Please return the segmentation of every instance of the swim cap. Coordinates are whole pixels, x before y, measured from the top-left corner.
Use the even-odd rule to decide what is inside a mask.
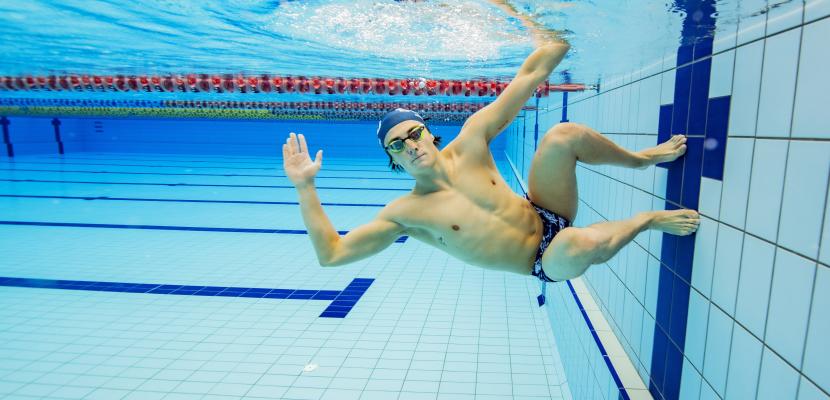
[[[379,121],[377,135],[381,147],[384,146],[383,141],[389,130],[403,121],[412,120],[417,121],[423,124],[424,120],[418,113],[406,109],[398,108],[389,112]]]

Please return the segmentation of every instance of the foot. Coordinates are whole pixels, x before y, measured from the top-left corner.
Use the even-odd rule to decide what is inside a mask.
[[[639,167],[642,169],[655,164],[674,161],[685,153],[686,149],[686,139],[685,135],[674,135],[669,140],[654,147],[643,150],[637,153],[644,159],[644,164]]]
[[[700,220],[699,213],[694,210],[689,210],[683,209],[681,210],[651,211],[647,213],[651,220],[648,225],[649,229],[659,230],[673,235],[684,236],[694,233],[698,228]]]

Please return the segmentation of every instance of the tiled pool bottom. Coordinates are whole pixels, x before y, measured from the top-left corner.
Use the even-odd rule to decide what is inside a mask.
[[[394,244],[381,254],[348,266],[324,269],[317,264],[307,235],[292,232],[304,230],[293,192],[276,160],[246,157],[80,153],[64,156],[17,157],[14,162],[0,161],[0,195],[15,195],[0,198],[0,221],[45,222],[51,225],[0,225],[0,277],[69,281],[139,283],[221,288],[290,288],[329,293],[345,290],[354,279],[375,279],[343,318],[320,317],[333,300],[269,297],[181,295],[157,293],[0,286],[0,398],[201,399],[264,398],[305,399],[499,399],[570,398],[546,313],[536,303],[538,283],[529,278],[470,267],[412,239]],[[387,171],[384,160],[326,160],[318,182],[320,195],[336,228],[347,231],[372,218],[387,201],[402,194],[413,183]],[[212,229],[120,229],[111,225]]]

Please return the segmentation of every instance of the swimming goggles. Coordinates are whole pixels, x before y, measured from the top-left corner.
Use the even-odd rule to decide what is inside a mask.
[[[426,128],[425,125],[421,125],[409,132],[407,137],[403,139],[396,139],[391,141],[388,146],[385,146],[384,149],[392,153],[399,153],[403,150],[405,146],[404,142],[409,139],[413,140],[414,142],[418,142],[421,140],[423,131]]]

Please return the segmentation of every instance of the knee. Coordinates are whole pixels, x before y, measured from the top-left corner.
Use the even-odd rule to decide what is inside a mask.
[[[554,144],[558,144],[560,145],[564,143],[571,144],[580,139],[586,131],[582,125],[576,123],[566,122],[557,124],[550,128],[545,134],[542,139],[542,145]]]
[[[605,249],[607,247],[602,239],[596,235],[594,235],[589,231],[569,231],[563,230],[560,234],[565,233],[569,233],[564,239],[564,244],[563,249],[566,253],[567,257],[579,264],[591,265],[600,263],[607,259]]]

